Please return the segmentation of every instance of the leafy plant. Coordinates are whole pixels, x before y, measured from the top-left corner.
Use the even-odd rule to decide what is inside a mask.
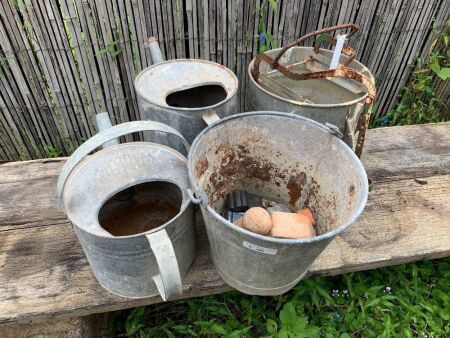
[[[409,80],[405,87],[401,90],[399,100],[394,109],[387,114],[375,120],[372,126],[404,125],[425,123],[440,122],[450,120],[450,116],[448,110],[443,101],[437,97],[433,83],[435,76],[446,82],[450,77],[450,51],[449,47],[450,33],[450,18],[442,31],[434,31],[437,37],[433,42],[430,48],[429,56],[424,60],[418,59]]]
[[[59,150],[55,148],[51,145],[46,145],[46,149],[47,157],[52,158],[60,157],[62,154],[63,153]]]
[[[116,334],[132,337],[268,337],[279,338],[304,337],[445,337],[450,335],[450,258],[329,277],[314,277],[303,280],[292,290],[284,295],[273,297],[247,296],[235,291],[213,296],[167,303],[116,312],[110,315],[109,322]]]
[[[258,25],[259,35],[254,38],[259,38],[259,44],[258,48],[260,54],[267,51],[278,47],[278,43],[276,39],[272,35],[271,33],[267,31],[266,26],[264,20],[264,12],[267,7],[267,2],[264,2],[263,5],[258,7],[258,19],[259,17]],[[277,0],[269,0],[268,3],[272,8],[273,12],[277,12]]]
[[[97,52],[98,57],[99,56],[103,56],[109,53],[113,56],[111,57],[115,57],[121,54],[122,52],[122,50],[116,47],[119,43],[119,40],[114,40],[106,45],[105,48],[102,49]]]

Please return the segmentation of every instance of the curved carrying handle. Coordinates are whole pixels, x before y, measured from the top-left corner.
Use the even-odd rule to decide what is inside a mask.
[[[338,65],[337,69],[331,69],[323,71],[319,71],[310,73],[299,73],[291,70],[284,66],[279,64],[278,62],[282,55],[289,49],[303,41],[311,37],[340,29],[351,28],[351,31],[345,37],[350,37],[356,33],[359,27],[354,24],[344,24],[326,28],[313,32],[307,34],[295,40],[291,43],[283,47],[277,55],[273,59],[265,53],[261,53],[256,56],[251,73],[255,81],[258,81],[260,73],[259,69],[261,61],[263,60],[269,64],[272,69],[276,69],[288,78],[295,80],[302,80],[323,78],[330,77],[346,77],[354,80],[365,86],[368,94],[366,100],[366,104],[370,105],[374,100],[376,96],[376,91],[374,83],[368,78],[354,69],[349,67],[348,66],[355,56],[354,50],[347,45],[344,44],[343,53],[349,56],[348,60],[342,65]],[[315,53],[318,53],[318,48],[320,44],[316,44],[314,49]],[[328,42],[336,42],[335,38],[329,37]]]
[[[279,60],[286,51],[291,48],[297,45],[301,42],[311,37],[322,34],[338,30],[349,28],[351,28],[351,29],[350,33],[346,34],[346,37],[349,38],[354,35],[357,31],[358,30],[358,26],[354,24],[340,24],[342,25],[338,25],[321,29],[313,32],[311,32],[295,40],[289,44],[283,47],[276,57],[273,60],[273,66],[277,65]]]
[[[165,301],[174,296],[182,294],[182,282],[177,260],[172,243],[165,229],[163,229],[154,233],[147,234],[146,237],[155,256],[160,273],[152,277],[155,284],[163,300]]]
[[[56,196],[64,211],[64,207],[61,202],[61,198],[65,183],[68,177],[77,164],[86,156],[93,151],[105,143],[124,135],[137,132],[146,131],[155,131],[164,132],[178,136],[188,151],[189,151],[189,144],[183,136],[179,132],[165,124],[153,121],[135,121],[131,122],[128,122],[111,127],[95,135],[82,144],[68,159],[63,166],[58,178]]]

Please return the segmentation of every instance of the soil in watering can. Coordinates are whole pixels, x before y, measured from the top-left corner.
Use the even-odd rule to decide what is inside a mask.
[[[176,216],[180,210],[182,198],[181,192],[178,187],[170,183],[164,182],[148,182],[131,187],[120,192],[107,201],[102,207],[99,213],[99,222],[104,229],[114,236],[125,236],[137,234],[151,230],[160,226],[166,223]]]

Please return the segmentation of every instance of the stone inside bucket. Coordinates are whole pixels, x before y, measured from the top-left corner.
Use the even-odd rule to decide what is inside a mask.
[[[182,202],[182,194],[179,188],[174,184],[167,182],[155,181],[142,183],[123,190],[111,197],[101,208],[99,212],[99,223],[104,229],[114,236],[127,236],[142,233],[156,228],[168,222],[172,219],[179,213]]]
[[[287,204],[296,209],[310,207],[317,222],[317,231],[319,235],[326,233],[354,220],[362,210],[367,192],[367,178],[361,165],[355,169],[356,157],[344,143],[318,123],[304,118],[288,114],[263,114],[249,113],[238,118],[230,119],[207,131],[193,146],[190,162],[191,169],[199,188],[207,195],[209,204],[217,213],[222,214],[226,205],[227,194],[234,190],[246,190],[269,200]]]

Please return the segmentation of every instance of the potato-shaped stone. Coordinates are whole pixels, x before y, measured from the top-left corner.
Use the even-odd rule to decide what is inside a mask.
[[[248,209],[245,213],[243,217],[243,224],[244,228],[255,233],[263,235],[267,235],[271,231],[272,225],[272,220],[270,215],[264,208],[260,207],[255,207]]]

